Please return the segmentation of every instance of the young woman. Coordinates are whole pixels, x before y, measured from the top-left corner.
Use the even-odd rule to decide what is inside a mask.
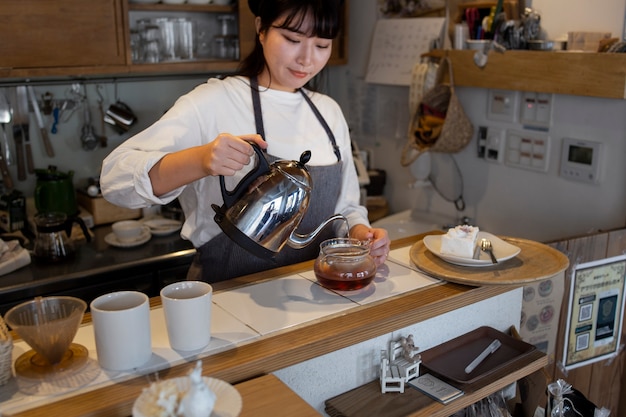
[[[230,179],[230,190],[247,171],[254,151],[250,143],[255,143],[266,152],[268,160],[298,160],[304,151],[311,150],[311,158],[307,165],[313,185],[308,209],[297,232],[307,234],[336,212],[345,215],[351,227],[350,236],[362,240],[371,240],[371,253],[379,266],[386,260],[389,250],[389,239],[386,230],[370,228],[365,207],[359,204],[360,192],[352,156],[348,127],[338,104],[329,97],[304,87],[326,66],[331,54],[332,42],[339,30],[339,0],[248,0],[254,14],[257,34],[254,50],[243,62],[237,74],[223,79],[212,78],[177,100],[174,106],[157,122],[119,146],[104,161],[100,180],[104,197],[114,204],[135,208],[156,204],[166,204],[178,198],[186,216],[181,234],[199,250],[187,278],[215,282],[267,269],[315,258],[319,251],[319,241],[336,235],[330,225],[313,243],[302,249],[283,248],[274,260],[258,258],[245,251],[227,237],[215,222],[212,204],[221,205],[223,201],[218,176]]]

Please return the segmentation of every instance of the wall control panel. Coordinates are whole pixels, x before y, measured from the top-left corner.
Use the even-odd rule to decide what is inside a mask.
[[[602,143],[585,140],[569,138],[564,138],[562,144],[560,174],[563,178],[589,183],[599,183],[600,179],[602,160]]]
[[[551,121],[553,95],[548,93],[522,92],[520,110],[520,122],[526,126],[542,128],[549,128]]]
[[[488,95],[488,101],[487,118],[493,120],[511,122],[515,122],[518,111],[519,96],[519,92],[506,90],[496,90],[490,89]]]
[[[506,135],[506,144],[504,161],[506,165],[532,170],[546,172],[548,168],[550,145],[550,138],[546,133],[536,132],[521,132],[509,130]]]

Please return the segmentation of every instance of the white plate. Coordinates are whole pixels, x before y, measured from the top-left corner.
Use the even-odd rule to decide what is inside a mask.
[[[130,3],[145,4],[154,4],[159,3],[160,0],[130,0]]]
[[[203,377],[204,381],[211,391],[216,394],[216,401],[210,417],[236,417],[240,414],[242,407],[242,399],[240,393],[231,385],[225,381],[209,377]],[[150,414],[149,410],[155,408],[151,405],[157,397],[158,399],[159,385],[172,380],[177,386],[179,394],[188,390],[190,381],[189,377],[179,377],[155,383],[138,397],[133,406],[132,413],[132,417],[152,417],[157,414]]]
[[[180,230],[182,226],[182,222],[176,220],[163,218],[157,219],[152,219],[144,221],[143,224],[149,228],[152,235],[157,236],[165,236]]]
[[[142,233],[136,240],[128,242],[119,241],[115,234],[111,232],[112,233],[107,234],[104,239],[106,243],[112,246],[123,248],[130,248],[142,245],[150,240],[152,236],[150,230],[146,225]]]
[[[474,259],[445,254],[440,254],[441,242],[441,235],[429,235],[424,237],[423,242],[427,249],[435,255],[447,262],[461,266],[484,267],[493,265],[490,257],[488,253],[480,251],[479,259]],[[520,248],[508,243],[494,235],[479,230],[477,237],[477,245],[483,237],[488,239],[492,242],[493,253],[499,263],[515,257],[520,252]]]

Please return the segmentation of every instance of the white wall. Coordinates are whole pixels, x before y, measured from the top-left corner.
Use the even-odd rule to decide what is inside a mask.
[[[351,8],[349,65],[330,69],[330,93],[339,100],[353,129],[354,136],[361,147],[372,150],[374,167],[386,170],[388,178],[385,193],[393,213],[411,208],[461,217],[467,215],[483,229],[496,233],[546,241],[584,234],[598,230],[622,227],[626,222],[626,144],[626,101],[561,95],[554,96],[552,124],[548,132],[552,142],[548,173],[539,173],[491,163],[477,158],[475,138],[461,153],[455,155],[463,175],[464,195],[467,205],[465,212],[457,212],[453,204],[443,200],[430,188],[412,189],[407,185],[415,181],[408,168],[402,167],[400,161],[401,150],[405,143],[408,118],[408,87],[402,87],[367,84],[363,82],[368,58],[368,48],[376,18],[376,0],[361,0],[358,8]],[[589,185],[566,180],[558,176],[559,156],[563,136],[603,142],[605,148],[604,177],[599,185]],[[518,129],[523,127],[519,124],[506,124],[486,120],[487,89],[457,88],[464,108],[476,127],[481,125]],[[623,6],[617,12],[623,16]],[[444,156],[433,155],[442,161]]]

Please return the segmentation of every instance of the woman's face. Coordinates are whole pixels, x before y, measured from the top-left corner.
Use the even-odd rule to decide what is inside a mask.
[[[308,37],[305,33],[310,33],[313,23],[311,17],[307,15],[299,28],[287,29],[278,28],[283,21],[278,21],[266,31],[259,34],[259,39],[262,44],[267,67],[259,76],[260,85],[284,91],[294,91],[303,86],[323,69],[330,57],[332,50],[332,40],[318,37]],[[257,17],[257,28],[260,23]]]

